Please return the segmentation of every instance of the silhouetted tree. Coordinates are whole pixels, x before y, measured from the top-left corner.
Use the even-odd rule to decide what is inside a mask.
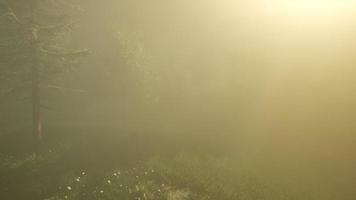
[[[89,51],[85,49],[81,50],[70,50],[75,48],[70,39],[70,35],[75,24],[76,13],[78,12],[78,7],[71,4],[65,0],[0,0],[0,80],[3,96],[28,89],[31,93],[33,128],[33,132],[35,141],[40,142],[42,139],[42,117],[41,113],[42,103],[42,98],[41,91],[47,88],[58,89],[63,89],[52,81],[59,74],[70,71],[76,62],[78,56]]]

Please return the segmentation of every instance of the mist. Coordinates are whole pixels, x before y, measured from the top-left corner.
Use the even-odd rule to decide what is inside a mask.
[[[58,17],[36,16],[40,22],[37,26],[39,42],[45,44],[41,50],[55,51],[53,58],[48,54],[39,58],[11,64],[6,52],[10,52],[5,28],[15,30],[2,19],[0,54],[0,75],[25,74],[23,82],[32,77],[32,84],[15,94],[12,86],[20,82],[19,78],[0,79],[0,140],[2,145],[0,155],[0,196],[6,199],[22,199],[26,196],[32,199],[166,199],[170,200],[201,199],[354,199],[356,152],[355,121],[356,105],[355,77],[356,51],[356,1],[269,1],[199,0],[161,1],[67,0],[75,14],[71,14],[73,25],[61,34],[41,40],[41,24],[56,21]],[[36,122],[33,76],[26,76],[26,68],[10,73],[6,67],[17,68],[39,62],[40,78],[39,92],[41,120]],[[20,0],[14,2],[2,0],[4,16],[17,16],[11,21],[20,21],[32,16],[26,9],[27,4]],[[135,173],[147,175],[151,170],[156,173],[151,180],[142,179],[137,185],[147,183],[145,191],[134,197],[131,193],[118,192],[122,184],[129,188]],[[118,169],[122,172],[127,171],[126,182],[116,182],[108,174]],[[68,52],[57,61],[55,56],[64,48],[81,49],[67,59]],[[86,190],[69,181],[77,176],[84,180],[84,171],[89,178],[85,179]],[[60,63],[61,72],[54,76],[43,70]],[[17,179],[21,170],[32,170],[40,171]],[[22,182],[22,186],[8,185],[10,179]],[[31,183],[29,176],[45,177]],[[28,184],[36,184],[39,188],[24,189]],[[33,1],[40,5],[47,1]],[[50,162],[60,167],[53,169]],[[156,195],[156,184],[161,193]],[[41,137],[31,138],[40,132]],[[61,7],[48,11],[53,13]],[[21,162],[26,164],[7,164]]]

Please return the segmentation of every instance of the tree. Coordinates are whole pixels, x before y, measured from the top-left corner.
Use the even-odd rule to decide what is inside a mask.
[[[70,71],[73,67],[78,57],[88,52],[86,49],[80,50],[70,50],[75,48],[69,37],[75,24],[73,20],[78,12],[78,7],[71,4],[65,0],[0,0],[0,82],[2,89],[2,94],[7,95],[23,91],[30,91],[30,97],[32,104],[33,133],[35,141],[41,142],[42,138],[42,96],[41,91],[47,88],[58,89],[63,89],[54,83],[57,76],[62,73]]]

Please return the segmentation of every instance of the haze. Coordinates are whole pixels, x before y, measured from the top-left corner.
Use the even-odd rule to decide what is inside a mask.
[[[177,162],[169,160],[178,157],[179,162],[192,162],[186,169],[197,168],[217,173],[213,167],[208,169],[208,165],[223,163],[223,171],[233,172],[237,177],[229,176],[232,180],[251,176],[247,184],[233,185],[223,182],[221,186],[232,190],[204,188],[195,192],[195,183],[199,186],[213,182],[209,179],[194,180],[194,175],[173,167],[161,174],[177,173],[176,180],[167,178],[170,190],[185,192],[186,196],[170,197],[171,191],[163,199],[204,199],[206,194],[216,200],[240,198],[245,199],[338,199],[342,200],[355,199],[356,175],[355,171],[356,135],[356,92],[354,88],[356,72],[356,1],[352,0],[300,0],[255,0],[251,1],[225,0],[171,0],[167,1],[159,0],[115,0],[71,0],[79,9],[72,34],[64,36],[73,48],[84,48],[90,51],[75,62],[76,70],[56,76],[55,80],[71,90],[56,92],[41,88],[41,93],[49,108],[42,109],[44,145],[40,149],[58,151],[58,155],[62,155],[62,147],[73,153],[69,161],[57,160],[59,165],[68,166],[68,171],[57,171],[58,176],[80,173],[81,169],[96,174],[87,182],[93,186],[100,182],[98,177],[116,168],[134,168],[154,158],[164,163]],[[24,160],[33,153],[30,146],[20,150],[15,147],[16,142],[10,143],[11,135],[31,135],[32,115],[30,102],[14,100],[22,95],[13,95],[0,101],[0,135],[10,148],[1,150],[4,157],[15,155]],[[23,195],[34,194],[33,199],[65,196],[47,188],[40,192],[22,191]],[[0,198],[22,199],[13,195],[10,190],[0,189]],[[114,191],[111,196],[101,197],[99,188],[91,199],[114,199],[119,197]],[[86,198],[65,193],[67,197],[74,199]],[[10,171],[0,173],[0,184],[5,185],[1,178]],[[53,182],[63,184],[53,173]],[[110,189],[103,186],[103,193]],[[210,164],[204,163],[207,156]],[[244,186],[248,188],[242,196]],[[221,177],[212,180],[229,179]]]

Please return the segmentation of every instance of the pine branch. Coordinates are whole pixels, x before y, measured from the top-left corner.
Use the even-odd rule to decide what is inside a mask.
[[[42,52],[49,55],[56,56],[69,56],[84,55],[89,53],[89,50],[87,49],[77,50],[69,52],[59,52],[47,50],[41,47],[40,50]]]
[[[10,8],[9,8],[7,13],[4,15],[6,16],[11,20],[15,22],[20,25],[24,25],[26,24],[22,22],[17,16],[14,11]]]
[[[7,72],[5,69],[5,72],[2,72],[4,73],[0,76],[0,80],[7,80],[11,78],[15,77],[19,75],[19,73],[13,72]]]
[[[2,92],[1,96],[9,96],[14,93],[18,91],[27,87],[27,85],[25,84],[23,85],[22,85],[18,87],[12,88],[4,92]]]
[[[61,23],[63,24],[50,25],[42,26],[44,25],[40,26],[42,25],[37,25],[37,28],[40,30],[45,30],[49,31],[57,29],[61,29],[63,28],[70,27],[75,24],[73,21],[72,22],[65,24]]]
[[[47,85],[46,88],[49,89],[53,89],[61,91],[61,92],[65,91],[76,92],[83,93],[87,92],[85,90],[77,89],[69,88],[56,85]]]

